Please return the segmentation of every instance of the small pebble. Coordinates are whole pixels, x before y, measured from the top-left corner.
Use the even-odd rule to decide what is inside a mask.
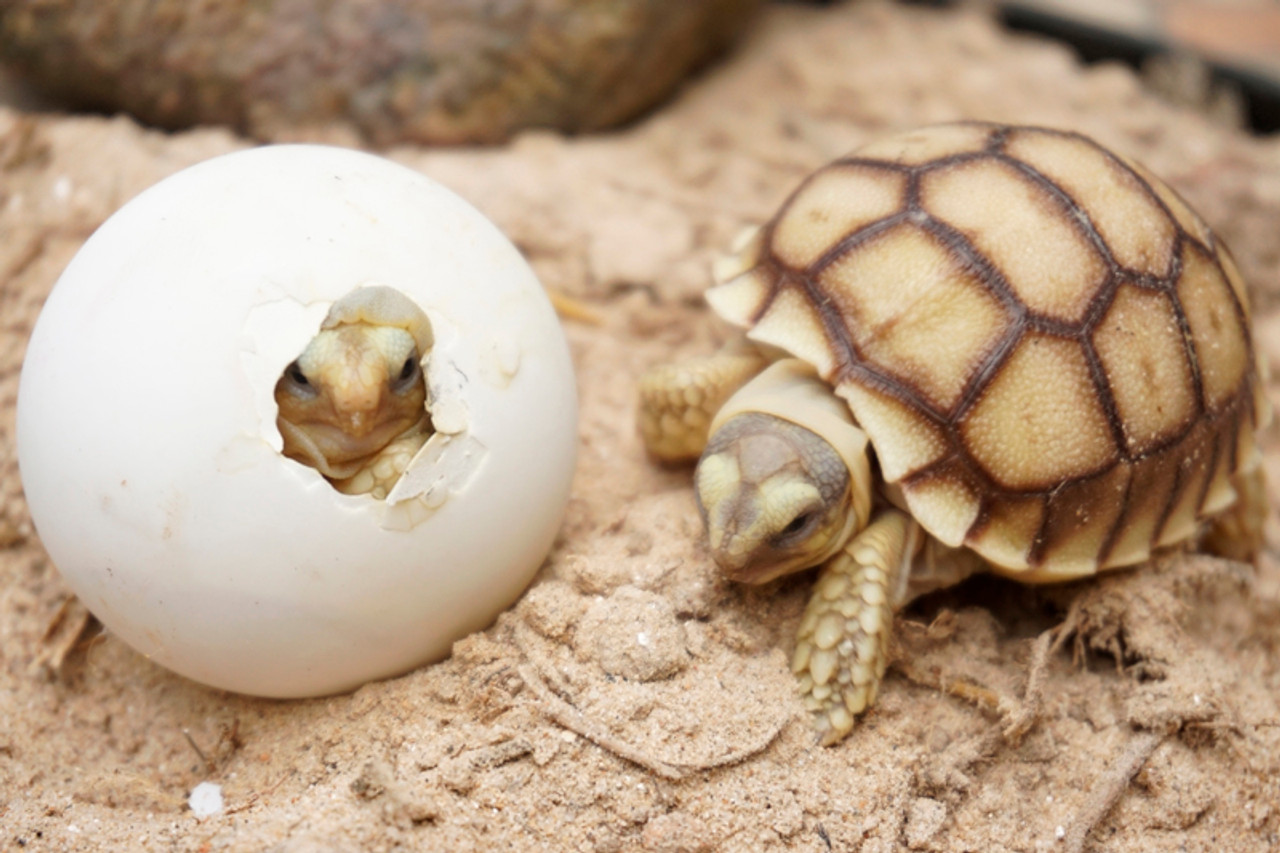
[[[193,788],[188,800],[188,805],[194,816],[200,819],[204,819],[223,812],[224,807],[221,786],[215,783],[203,782]]]
[[[586,608],[586,601],[567,584],[561,581],[551,580],[538,584],[529,590],[520,603],[518,612],[535,631],[550,640],[561,642],[567,641]]]
[[[914,800],[908,812],[904,834],[909,848],[914,849],[924,849],[930,846],[931,840],[935,837],[946,821],[947,813],[945,805],[938,800],[922,797]]]

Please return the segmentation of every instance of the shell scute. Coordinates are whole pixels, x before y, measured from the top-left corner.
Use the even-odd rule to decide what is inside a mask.
[[[1182,232],[1204,247],[1212,247],[1215,242],[1213,233],[1202,219],[1178,193],[1162,181],[1141,164],[1136,161],[1118,154],[1118,159],[1145,183],[1152,193],[1156,196]]]
[[[876,453],[883,476],[890,482],[898,482],[911,472],[927,468],[940,460],[951,448],[945,429],[940,421],[920,416],[919,408],[874,386],[851,382],[838,386],[835,392],[848,402],[852,410],[856,411],[863,427],[873,434],[895,435],[897,439]]]
[[[1216,254],[1217,259],[1228,281],[1246,320],[1251,316],[1251,308],[1246,284],[1232,255],[1225,246],[1218,244]]]
[[[1088,234],[1050,188],[1036,181],[1006,161],[988,158],[930,171],[921,178],[921,203],[928,213],[963,235],[1031,312],[1067,322],[1080,322],[1108,275],[1107,264]]]
[[[926,473],[911,478],[905,492],[911,512],[930,533],[945,545],[956,547],[966,544],[966,540],[982,512],[982,488],[966,471],[960,459],[947,458]]]
[[[968,154],[978,154],[990,148],[993,136],[1000,130],[999,126],[975,122],[948,124],[922,128],[875,140],[857,150],[851,158],[861,161],[874,160],[908,167],[932,163],[944,158],[954,158]]]
[[[1185,431],[1199,413],[1194,374],[1189,361],[1176,310],[1168,294],[1127,284],[1121,285],[1105,315],[1093,333],[1093,344],[1108,382],[1125,435],[1126,452],[1131,456],[1145,454]]]
[[[1176,464],[1177,474],[1174,481],[1170,502],[1156,541],[1156,546],[1167,546],[1185,540],[1195,532],[1203,499],[1217,456],[1221,449],[1214,432],[1206,422],[1199,420],[1184,440]]]
[[[970,455],[998,487],[1017,492],[1049,492],[1065,480],[1091,476],[1115,464],[1118,455],[1106,412],[1100,402],[1085,355],[1076,341],[1036,334],[1026,336],[1003,364],[958,429]]]
[[[750,337],[758,342],[788,349],[796,356],[810,363],[823,375],[832,375],[837,369],[836,361],[837,353],[832,348],[821,310],[802,290],[796,287],[780,288],[767,309],[751,330]]]
[[[841,315],[850,341],[862,358],[883,366],[897,379],[916,388],[938,412],[951,412],[961,399],[971,375],[1014,322],[1014,318],[971,269],[967,268],[933,236],[918,226],[904,221],[843,255],[822,269],[816,278]],[[880,279],[892,283],[889,287],[861,286],[862,282]]]
[[[1126,463],[1118,463],[1097,476],[1069,482],[1046,497],[1046,523],[1032,549],[1034,561],[1053,566],[1056,573],[1075,575],[1088,574],[1096,569],[1099,554],[1104,553],[1116,532],[1116,526],[1130,486],[1131,468]]]
[[[1220,512],[1231,506],[1236,500],[1238,496],[1233,480],[1233,473],[1243,467],[1237,460],[1237,454],[1220,450],[1217,455],[1214,467],[1201,501],[1200,514],[1212,514]],[[1252,440],[1252,429],[1247,430],[1250,442]],[[1226,440],[1228,436],[1224,436],[1219,440]]]
[[[1115,157],[1082,136],[1026,129],[1011,135],[1004,149],[1007,154],[1030,167],[1050,181],[1088,215],[1087,227],[1094,229],[1116,264],[1133,273],[1161,278],[1169,275],[1175,252],[1176,227],[1147,184]]]
[[[1130,482],[1113,540],[1099,561],[1106,565],[1127,565],[1146,559],[1158,538],[1166,516],[1178,477],[1177,464],[1171,465],[1165,454],[1154,454],[1128,464]],[[1179,447],[1175,446],[1166,450],[1166,454],[1177,454]]]
[[[804,269],[819,261],[846,235],[893,214],[903,209],[907,177],[905,173],[861,164],[835,164],[814,174],[793,196],[774,227],[772,243],[781,261],[794,269]]]
[[[1214,412],[1235,398],[1245,375],[1252,369],[1253,359],[1244,319],[1234,300],[1231,287],[1216,261],[1201,249],[1190,243],[1184,247],[1181,273],[1177,283],[1177,290],[1199,366],[1205,406],[1209,412]]]
[[[1012,496],[999,500],[988,501],[981,520],[966,534],[969,545],[987,556],[996,565],[1015,565],[1025,557],[1029,543],[1035,542],[1043,527],[1045,519],[1046,503],[1044,495]]]

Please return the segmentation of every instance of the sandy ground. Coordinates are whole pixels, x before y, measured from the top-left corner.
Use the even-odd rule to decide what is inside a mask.
[[[345,696],[298,702],[263,701],[208,689],[161,670],[111,637],[76,643],[82,616],[31,529],[14,461],[13,409],[25,336],[57,275],[91,230],[133,194],[182,166],[247,144],[216,129],[166,136],[124,120],[27,115],[0,108],[0,841],[3,850],[587,850],[1264,851],[1280,846],[1280,566],[1270,550],[1254,568],[1186,555],[1068,587],[1036,591],[984,577],[919,603],[898,620],[899,650],[878,704],[843,745],[817,748],[793,691],[787,658],[808,586],[803,578],[755,591],[718,580],[702,546],[687,472],[649,465],[633,428],[635,377],[652,362],[711,351],[722,334],[699,301],[709,261],[743,226],[762,220],[805,172],[874,135],[908,125],[967,117],[1073,126],[1137,156],[1181,190],[1228,239],[1256,293],[1260,344],[1280,376],[1280,140],[1252,138],[1156,100],[1119,66],[1080,67],[1061,46],[1003,34],[981,15],[866,4],[831,9],[773,8],[734,58],[693,84],[678,102],[621,133],[577,140],[533,133],[498,151],[397,149],[392,156],[451,185],[491,215],[527,253],[548,287],[589,303],[600,322],[567,321],[582,395],[580,467],[562,535],[531,590],[490,629],[458,642],[450,660]],[[226,810],[201,821],[187,807],[188,792],[202,780],[222,784]],[[1001,734],[1009,719],[1036,710],[1039,719],[1020,741]],[[1058,649],[1039,638],[1069,617],[1074,627]],[[1267,464],[1280,484],[1280,457],[1270,434]]]

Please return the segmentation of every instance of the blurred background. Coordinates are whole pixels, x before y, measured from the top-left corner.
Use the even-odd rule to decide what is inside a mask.
[[[143,123],[169,130],[216,123],[263,141],[291,139],[345,127],[351,141],[372,145],[497,143],[528,127],[575,133],[603,130],[631,121],[665,101],[687,78],[732,50],[758,21],[763,0],[370,0],[337,4],[323,0],[230,0],[218,3],[140,0],[7,0],[0,8],[0,99],[25,107],[130,114]],[[986,12],[1007,28],[1060,39],[1088,62],[1115,60],[1137,68],[1152,88],[1175,102],[1208,110],[1217,120],[1267,132],[1280,128],[1280,6],[1272,0],[1012,0],[942,1],[916,5],[964,6]]]

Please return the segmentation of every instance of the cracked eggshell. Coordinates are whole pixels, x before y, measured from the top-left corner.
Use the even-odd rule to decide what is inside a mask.
[[[316,146],[277,146],[229,154],[175,174],[128,203],[91,237],[58,281],[35,327],[21,377],[18,412],[18,456],[29,507],[44,546],[74,591],[111,632],[154,661],[214,687],[270,697],[298,697],[338,692],[442,658],[455,640],[486,625],[523,590],[550,548],[567,502],[576,449],[576,397],[568,349],[556,316],[532,271],[507,239],[471,205],[419,173],[369,154]],[[314,470],[282,457],[272,388],[282,371],[316,333],[330,305],[360,285],[391,286],[418,303],[430,320],[436,342],[425,363],[436,432],[386,501],[338,493]]]

